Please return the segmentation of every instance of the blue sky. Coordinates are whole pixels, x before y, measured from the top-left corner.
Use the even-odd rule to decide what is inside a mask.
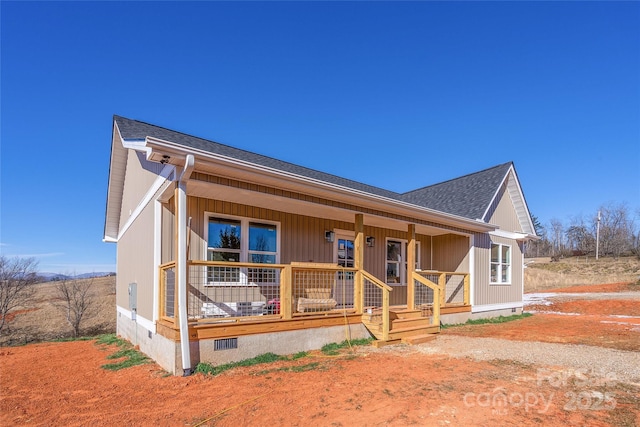
[[[627,203],[633,214],[640,208],[640,3],[636,2],[317,2],[136,2],[1,2],[1,175],[0,250],[3,255],[37,256],[41,271],[75,273],[115,271],[115,245],[102,243],[113,113],[137,119],[400,192],[478,171],[508,161],[514,161],[530,210],[544,224],[554,217],[564,222],[577,215],[591,216],[601,204]]]

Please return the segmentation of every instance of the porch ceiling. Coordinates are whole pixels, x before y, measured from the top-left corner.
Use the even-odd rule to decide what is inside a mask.
[[[355,214],[359,212],[284,197],[271,194],[267,194],[244,189],[223,186],[216,184],[190,180],[187,184],[187,195],[211,199],[223,200],[240,204],[246,204],[249,199],[252,206],[284,212],[353,223]],[[407,231],[408,222],[370,214],[364,214],[364,225],[402,231]],[[416,224],[416,230],[418,234],[434,236],[453,233],[453,231],[425,225]]]

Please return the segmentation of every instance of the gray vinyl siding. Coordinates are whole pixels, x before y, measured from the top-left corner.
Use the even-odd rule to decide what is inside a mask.
[[[468,257],[469,247],[469,239],[465,236],[451,234],[447,234],[433,237],[433,269],[441,271],[456,272],[469,272],[469,261]]]
[[[522,244],[514,240],[485,234],[477,234],[474,239],[475,253],[475,262],[476,266],[474,280],[474,298],[473,305],[499,304],[522,301],[522,288],[523,278],[522,255]],[[510,245],[512,253],[511,284],[490,284],[490,251],[491,243],[503,244]]]
[[[489,211],[489,223],[498,224],[502,230],[516,232],[521,232],[523,231],[512,200],[509,194],[506,190],[506,182],[499,193],[499,196],[494,203]]]
[[[137,314],[149,320],[153,320],[154,258],[154,238],[153,234],[154,212],[153,203],[149,203],[120,239],[117,245],[117,267],[116,301],[117,305],[129,309],[128,284],[137,283]]]
[[[133,150],[128,150],[127,163],[124,184],[122,202],[122,207],[120,215],[120,231],[129,219],[130,215],[134,212],[157,177],[162,169],[163,165],[147,161],[144,155]]]

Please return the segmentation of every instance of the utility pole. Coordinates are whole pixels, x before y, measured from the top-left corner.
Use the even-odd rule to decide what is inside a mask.
[[[596,261],[598,260],[599,256],[599,231],[600,227],[601,215],[600,211],[598,211],[597,221],[596,238]]]

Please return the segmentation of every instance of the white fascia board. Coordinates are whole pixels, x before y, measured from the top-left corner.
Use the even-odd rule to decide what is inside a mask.
[[[171,181],[171,176],[175,174],[175,166],[166,164],[151,186],[147,191],[145,195],[129,217],[127,221],[120,231],[117,238],[119,240],[125,233],[142,211],[154,197],[158,191],[165,185],[168,185]]]
[[[529,235],[525,233],[520,233],[507,231],[505,230],[498,229],[493,231],[488,232],[489,235],[494,236],[506,238],[514,240],[523,240],[527,239]]]
[[[114,120],[113,130],[108,183],[105,219],[104,236],[103,242],[113,242],[117,241],[122,201],[124,183],[126,171],[127,159],[127,150],[121,145],[122,139],[116,122]]]
[[[268,174],[286,180],[300,182],[333,193],[337,192],[388,205],[392,205],[419,215],[429,215],[431,220],[444,220],[450,222],[461,228],[467,228],[473,231],[485,232],[495,230],[497,226],[482,221],[474,220],[426,208],[412,204],[358,190],[295,174],[220,155],[201,150],[190,148],[188,152],[180,145],[148,136],[146,144],[160,148],[169,148],[174,152],[178,152],[183,154],[194,153],[215,163],[220,163]]]
[[[513,179],[508,182],[507,191],[510,196],[516,210],[516,214],[521,225],[525,231],[529,231],[528,236],[535,236],[535,230],[533,226],[528,208],[513,164],[512,164],[497,188],[491,200],[482,216],[482,219],[486,219],[490,208],[493,204],[498,196],[501,189],[507,179],[511,176]],[[522,215],[518,214],[518,210],[524,210],[526,215]]]
[[[490,207],[492,206],[494,202],[497,198],[502,187],[507,179],[513,168],[513,164],[504,176],[500,183],[495,190],[494,194],[493,195],[482,216],[483,221],[487,217]]]

